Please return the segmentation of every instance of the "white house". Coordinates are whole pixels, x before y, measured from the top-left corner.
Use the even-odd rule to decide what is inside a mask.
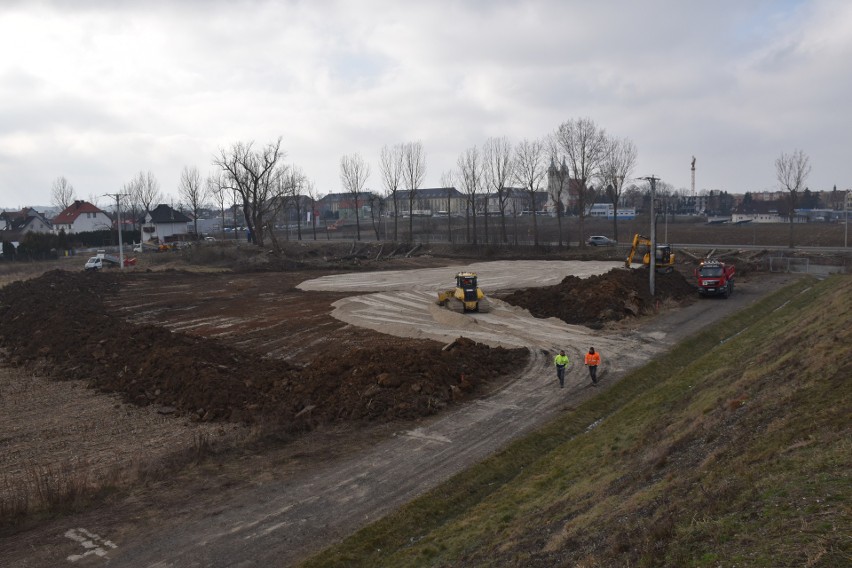
[[[71,234],[91,231],[108,230],[112,229],[113,225],[111,218],[102,210],[90,203],[82,200],[77,200],[67,208],[58,214],[53,220],[53,228],[54,232],[58,233],[63,230],[67,234]]]
[[[0,212],[0,231],[6,231],[14,233],[20,237],[31,232],[40,233],[50,233],[52,230],[52,225],[45,215],[32,208],[24,208],[23,210],[14,212],[8,211]]]
[[[188,224],[190,220],[187,216],[180,212],[165,204],[160,204],[154,210],[146,212],[141,225],[142,233],[141,239],[143,243],[162,243],[180,240],[184,239],[188,232]]]

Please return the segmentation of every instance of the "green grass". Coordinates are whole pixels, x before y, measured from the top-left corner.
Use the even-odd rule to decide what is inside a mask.
[[[852,563],[849,495],[852,353],[847,314],[852,312],[852,280],[838,277],[821,282],[803,280],[683,343],[664,356],[625,377],[619,384],[344,541],[306,562],[305,566],[836,566]]]

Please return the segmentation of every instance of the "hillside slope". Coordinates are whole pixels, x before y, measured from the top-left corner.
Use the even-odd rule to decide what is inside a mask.
[[[822,282],[803,280],[677,347],[672,352],[623,379],[619,384],[537,432],[308,562],[306,566],[773,566],[836,566],[852,564],[849,494],[852,448],[850,441],[852,350],[848,316],[852,311],[852,279],[836,277]]]

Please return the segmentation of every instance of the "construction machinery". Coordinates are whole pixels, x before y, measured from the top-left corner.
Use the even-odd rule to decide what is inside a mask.
[[[667,273],[672,272],[675,261],[675,256],[669,244],[657,244],[655,252],[655,266],[658,273]],[[650,261],[651,247],[652,243],[650,239],[637,233],[633,239],[631,248],[625,262],[625,267],[630,268],[639,247],[643,246],[647,248],[642,261],[644,265],[650,265]]]
[[[459,313],[470,312],[488,313],[492,307],[489,300],[477,285],[477,274],[472,272],[460,272],[456,274],[456,288],[438,293],[438,305],[444,306]]]
[[[706,258],[699,263],[699,267],[695,269],[694,274],[697,281],[699,295],[703,296],[714,295],[720,295],[727,299],[733,293],[734,289],[735,266],[731,264],[727,264],[716,259]]]

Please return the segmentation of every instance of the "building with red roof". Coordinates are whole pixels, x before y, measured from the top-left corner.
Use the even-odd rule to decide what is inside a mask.
[[[54,231],[58,233],[62,230],[67,234],[71,234],[92,231],[105,230],[109,230],[113,228],[113,224],[111,219],[105,212],[87,201],[77,200],[67,208],[58,214],[53,220]]]

